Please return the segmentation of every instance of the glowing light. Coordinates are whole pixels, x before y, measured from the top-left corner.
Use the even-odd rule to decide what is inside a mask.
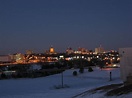
[[[60,58],[64,58],[63,54],[62,56],[61,54]]]
[[[114,64],[113,66],[116,67],[118,65]]]

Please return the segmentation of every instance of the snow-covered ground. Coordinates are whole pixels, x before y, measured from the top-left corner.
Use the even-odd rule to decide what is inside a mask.
[[[73,76],[72,74],[74,70],[76,70],[78,71],[78,69],[71,69],[64,72],[63,73],[64,86],[65,85],[69,86],[67,88],[55,89],[55,86],[61,85],[61,74],[58,74],[45,77],[37,78],[16,79],[2,80],[0,80],[0,98],[72,98],[75,96],[78,98],[105,98],[102,93],[91,94],[87,94],[84,96],[79,95],[79,94],[88,90],[91,89],[105,85],[109,84],[118,83],[122,83],[121,79],[120,78],[120,69],[118,68],[110,69],[110,68],[103,70],[97,69],[99,68],[94,68],[94,71],[92,72],[88,72],[85,68],[85,72],[82,74],[79,73],[78,74],[78,76]],[[130,97],[132,94],[130,94],[126,95],[118,96],[118,98],[132,98]],[[112,73],[112,81],[109,81],[109,76],[110,70]],[[115,97],[111,97],[113,98],[117,98],[116,95]],[[80,96],[76,96],[77,95],[78,95]]]

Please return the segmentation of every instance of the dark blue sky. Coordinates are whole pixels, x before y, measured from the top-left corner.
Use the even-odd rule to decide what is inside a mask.
[[[39,52],[39,53],[43,52],[48,49],[52,45],[54,46],[56,51],[60,52],[65,51],[66,47],[71,47],[76,50],[79,47],[84,47],[88,49],[93,49],[101,44],[106,50],[115,49],[122,47],[132,47],[132,0],[0,0],[0,54],[4,54],[20,52],[25,53],[25,50],[31,49],[35,52]]]

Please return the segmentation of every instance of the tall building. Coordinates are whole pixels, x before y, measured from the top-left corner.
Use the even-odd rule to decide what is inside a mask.
[[[73,51],[71,47],[70,47],[68,48],[67,48],[66,52],[67,54],[71,54],[74,53],[74,49]]]
[[[33,51],[32,50],[28,50],[27,49],[26,54],[29,54],[27,55],[33,54]]]
[[[76,54],[88,54],[89,52],[87,49],[79,47],[77,51],[73,52]]]
[[[100,45],[100,47],[96,48],[95,47],[95,52],[96,54],[105,52],[103,47]]]

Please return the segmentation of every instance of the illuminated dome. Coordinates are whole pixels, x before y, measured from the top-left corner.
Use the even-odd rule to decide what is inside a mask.
[[[53,47],[50,47],[50,51],[49,49],[50,53],[55,53],[55,51]]]

